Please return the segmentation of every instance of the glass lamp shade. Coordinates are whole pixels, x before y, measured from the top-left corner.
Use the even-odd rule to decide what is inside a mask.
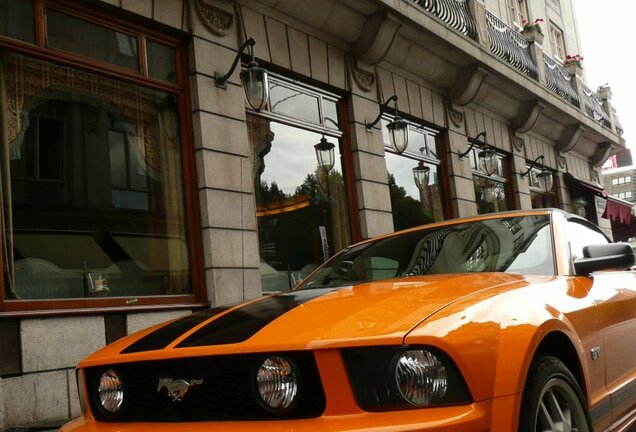
[[[318,144],[314,145],[317,160],[320,167],[328,173],[333,167],[335,163],[335,154],[334,150],[335,146],[334,144],[330,142],[323,136]]]
[[[396,115],[391,123],[387,124],[387,128],[389,132],[390,144],[399,155],[407,148],[408,144],[408,122]]]
[[[482,187],[482,190],[484,198],[487,203],[492,203],[494,202],[496,197],[495,184],[492,182],[485,182]]]
[[[540,189],[544,192],[548,192],[552,190],[553,186],[553,175],[549,170],[545,169],[540,171],[540,172],[536,174],[536,178],[539,184]]]
[[[242,80],[245,96],[250,106],[257,112],[261,110],[267,103],[269,97],[268,72],[266,69],[259,67],[257,62],[251,61],[248,68],[244,70],[240,73],[241,82]]]
[[[488,176],[490,176],[496,172],[498,168],[498,162],[497,155],[495,151],[491,149],[486,149],[479,152],[478,155],[479,162],[483,172]]]
[[[418,165],[413,168],[414,181],[419,190],[421,191],[428,185],[429,179],[430,168],[425,165],[423,161],[419,161]]]

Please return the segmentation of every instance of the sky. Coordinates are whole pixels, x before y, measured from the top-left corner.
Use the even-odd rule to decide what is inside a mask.
[[[595,90],[601,85],[609,83],[613,94],[612,103],[623,127],[627,147],[632,150],[632,155],[636,157],[636,73],[636,57],[632,57],[634,52],[630,35],[634,25],[633,21],[636,11],[636,3],[628,0],[605,0],[601,2],[590,0],[574,0],[574,5],[577,16],[579,35],[584,59],[583,63],[588,87]]]

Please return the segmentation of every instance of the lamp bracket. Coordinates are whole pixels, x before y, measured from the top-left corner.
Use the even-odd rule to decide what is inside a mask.
[[[479,141],[479,138],[483,136],[483,140],[484,144],[487,136],[487,132],[483,131],[478,134],[478,135],[471,139],[469,139],[470,143],[470,145],[468,149],[464,152],[459,155],[459,159],[461,160],[467,156],[473,148]]]
[[[226,89],[226,85],[228,80],[236,68],[240,59],[244,52],[247,47],[253,47],[255,44],[255,40],[251,37],[243,43],[239,49],[229,71],[225,75],[221,76],[216,72],[215,75],[216,86],[220,88]]]
[[[521,173],[521,177],[524,177],[529,174],[532,169],[540,164],[536,163],[540,160],[541,160],[541,164],[539,165],[544,165],[544,155],[540,155],[534,160],[533,160],[527,170],[523,173]]]
[[[370,123],[366,122],[366,127],[367,131],[371,131],[374,126],[379,122],[385,109],[387,108],[388,104],[395,100],[396,104],[396,115],[397,113],[397,103],[398,99],[397,95],[393,95],[388,99],[380,106],[380,110],[379,114],[376,119],[372,122]]]

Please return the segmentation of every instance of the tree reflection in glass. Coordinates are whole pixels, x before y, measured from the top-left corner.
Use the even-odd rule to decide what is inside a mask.
[[[389,176],[388,180],[394,225],[394,230],[400,230],[436,221],[443,220],[442,200],[439,179],[438,165],[423,163],[430,168],[428,184],[420,190],[413,179],[413,167],[417,166],[418,161],[386,151],[385,156]]]
[[[320,134],[255,116],[248,116],[248,131],[251,145],[261,260],[261,277],[263,291],[280,291],[288,289],[329,257],[350,243],[350,238],[345,188],[338,146],[334,149],[336,153],[334,168],[327,173],[319,166],[313,146],[322,138]]]

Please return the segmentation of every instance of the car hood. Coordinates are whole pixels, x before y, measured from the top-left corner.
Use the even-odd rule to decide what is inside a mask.
[[[330,348],[385,344],[401,344],[407,333],[440,309],[472,293],[496,287],[513,289],[554,279],[547,276],[525,276],[501,273],[476,273],[470,274],[420,276],[406,279],[394,279],[343,287],[310,289],[259,298],[233,307],[208,310],[153,327],[115,342],[84,361],[84,365],[97,364],[106,360],[119,362],[123,361],[178,357],[183,356]]]

